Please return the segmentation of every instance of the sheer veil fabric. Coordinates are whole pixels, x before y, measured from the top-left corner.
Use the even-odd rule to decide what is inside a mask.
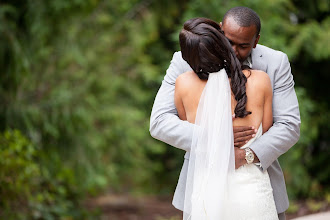
[[[200,99],[196,115],[195,124],[193,135],[190,155],[189,160],[185,196],[183,214],[183,220],[222,219],[224,212],[223,208],[226,201],[226,191],[228,174],[235,170],[231,108],[231,91],[227,74],[225,70],[221,68],[220,72],[210,73],[209,77]]]

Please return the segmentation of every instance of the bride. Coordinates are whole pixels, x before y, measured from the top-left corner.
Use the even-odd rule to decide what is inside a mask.
[[[183,219],[201,220],[205,219],[216,220],[222,219],[229,220],[241,219],[258,220],[272,220],[278,218],[269,177],[267,171],[262,172],[258,165],[251,162],[235,170],[233,135],[233,126],[245,126],[254,125],[258,130],[257,135],[242,147],[248,149],[250,144],[268,130],[272,125],[272,89],[269,77],[265,72],[248,69],[242,71],[240,63],[236,57],[228,41],[221,31],[219,24],[206,18],[196,18],[186,21],[179,37],[183,59],[190,65],[193,70],[182,74],[176,79],[174,100],[180,119],[188,121],[195,124],[192,141],[191,149],[183,165],[187,171],[181,173],[176,191],[185,190],[183,213]],[[232,115],[235,115],[235,120],[232,120]],[[186,181],[179,181],[185,177]],[[187,183],[182,187],[182,182]]]

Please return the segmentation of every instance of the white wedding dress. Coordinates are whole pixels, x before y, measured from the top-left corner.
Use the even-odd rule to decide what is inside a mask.
[[[236,170],[235,165],[233,136],[231,112],[231,91],[226,71],[223,69],[218,72],[209,74],[209,78],[204,89],[200,99],[197,111],[196,116],[188,165],[183,210],[183,220],[274,220],[278,218],[269,177],[267,171],[262,172],[255,164],[246,165]],[[261,124],[255,137],[248,142],[243,148],[250,146],[256,139],[262,135],[262,127]]]
[[[224,210],[225,214],[223,219],[234,220],[278,220],[278,216],[274,200],[272,188],[267,170],[265,171],[261,171],[257,164],[247,164],[249,165],[244,165],[236,170],[228,176],[228,188],[226,196],[227,197]],[[261,124],[256,135],[256,136],[243,146],[242,149],[249,147],[254,141],[262,135],[262,126]]]

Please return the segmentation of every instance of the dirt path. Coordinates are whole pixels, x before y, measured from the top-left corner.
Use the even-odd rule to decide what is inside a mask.
[[[89,208],[99,208],[102,214],[101,219],[118,220],[177,220],[182,219],[181,212],[174,208],[171,204],[171,198],[167,197],[141,197],[137,198],[129,196],[117,195],[106,195],[93,199],[92,199],[87,202]]]
[[[171,203],[172,199],[171,197],[159,197],[153,196],[135,197],[124,195],[106,195],[95,198],[87,200],[87,205],[89,209],[99,209],[101,212],[101,219],[104,220],[181,220],[182,216],[181,212],[174,208]],[[296,213],[291,214],[287,214],[287,220],[289,220],[300,216],[304,216],[313,213],[307,208],[305,203],[301,202],[299,205],[299,208]],[[323,211],[330,210],[329,204],[319,211]]]

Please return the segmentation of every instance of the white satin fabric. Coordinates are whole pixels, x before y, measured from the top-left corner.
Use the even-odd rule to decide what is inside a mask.
[[[209,77],[200,99],[197,111],[194,128],[191,148],[187,176],[183,215],[183,220],[223,219],[226,200],[227,177],[229,172],[234,172],[235,168],[233,140],[232,120],[231,113],[231,92],[228,78],[225,70],[223,69],[218,72],[209,74]]]
[[[228,186],[226,193],[226,201],[224,205],[225,216],[221,219],[228,220],[278,220],[278,216],[273,195],[273,191],[267,170],[263,171],[254,164],[251,164],[242,166],[228,175]],[[243,149],[248,147],[258,138],[262,135],[262,126],[261,124],[255,137],[242,147]]]

